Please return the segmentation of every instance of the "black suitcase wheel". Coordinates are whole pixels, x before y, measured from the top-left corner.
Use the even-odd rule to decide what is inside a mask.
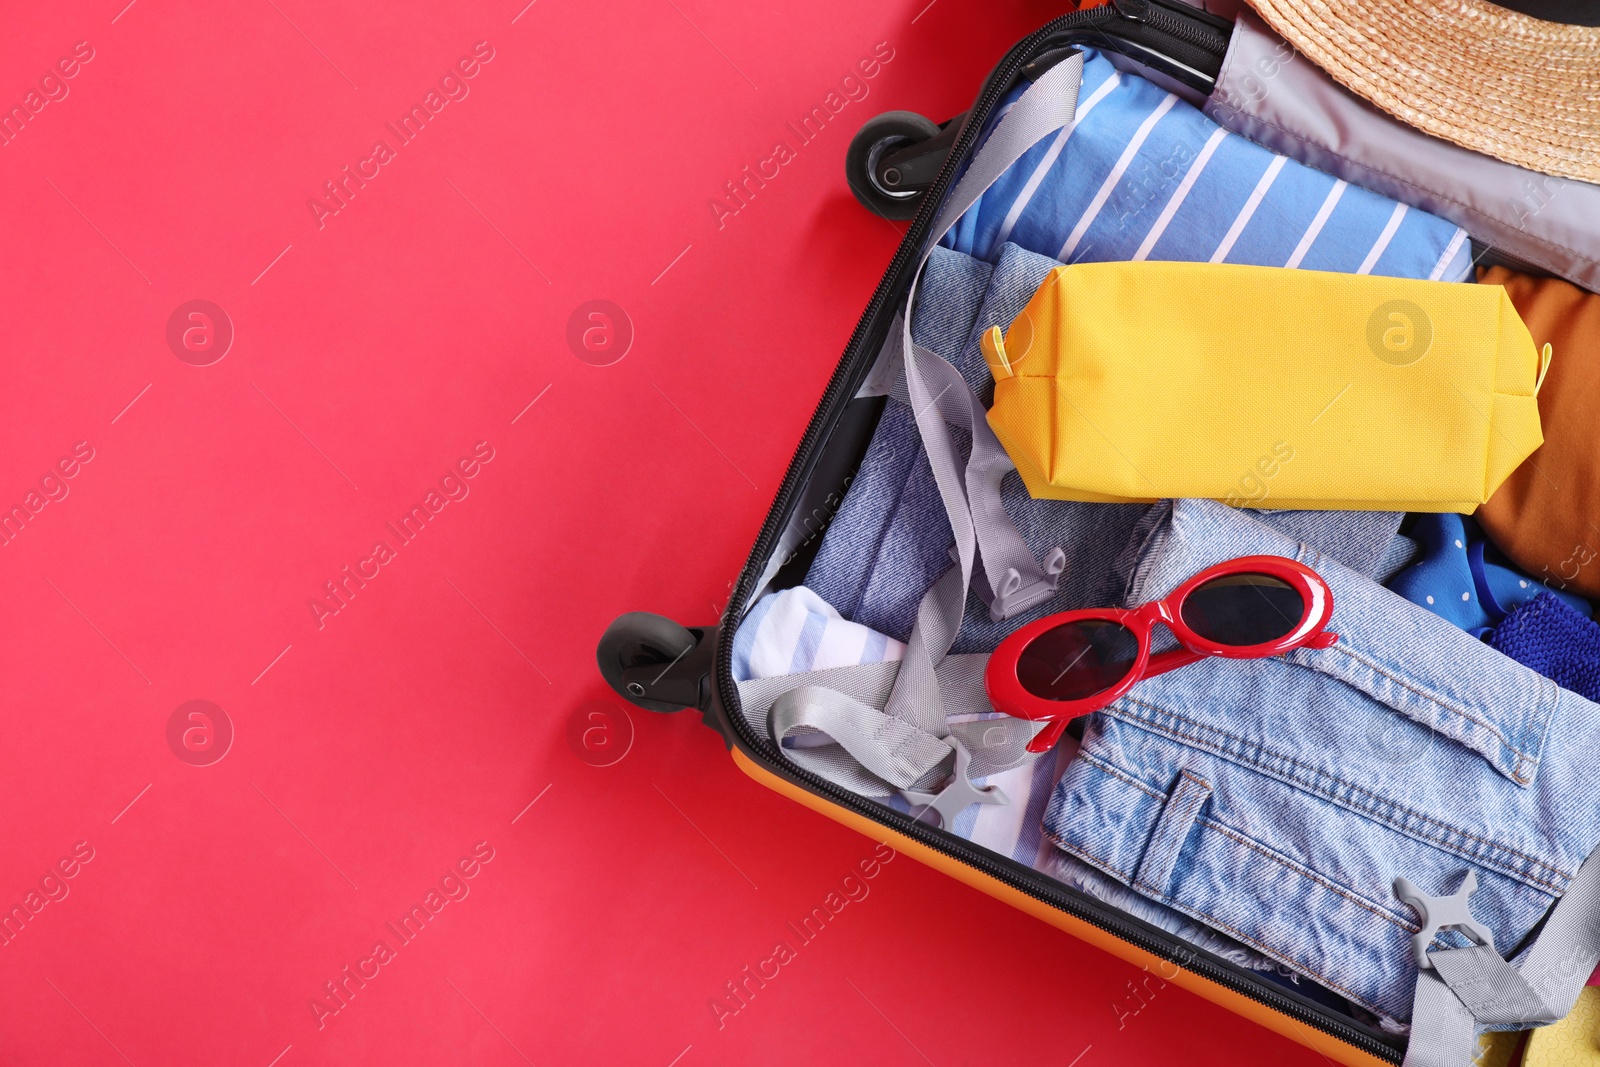
[[[943,132],[939,125],[913,111],[890,111],[868,120],[856,133],[848,148],[845,161],[846,178],[852,192],[860,203],[871,211],[890,219],[909,220],[915,216],[923,193],[932,181],[916,181],[921,175],[908,173],[908,168],[895,167],[888,157],[916,145],[933,140]]]
[[[643,709],[658,712],[675,712],[698,704],[698,678],[692,687],[685,689],[681,670],[673,669],[694,658],[692,654],[706,635],[689,629],[663,616],[647,612],[629,612],[613,620],[600,639],[597,649],[598,667],[603,678],[623,698]]]

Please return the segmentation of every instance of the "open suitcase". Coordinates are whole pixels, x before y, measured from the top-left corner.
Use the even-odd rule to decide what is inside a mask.
[[[761,594],[802,583],[885,411],[887,397],[862,389],[892,336],[926,255],[941,236],[934,222],[1010,91],[1038,79],[1083,47],[1114,54],[1159,85],[1176,85],[1199,97],[1211,93],[1228,52],[1232,23],[1174,0],[1118,0],[1058,18],[1020,42],[997,64],[968,112],[940,125],[906,112],[892,112],[866,123],[846,155],[847,177],[859,201],[889,218],[915,218],[856,328],[786,473],[719,625],[685,627],[660,616],[638,612],[620,616],[602,636],[597,654],[601,674],[621,696],[645,710],[668,713],[695,707],[725,742],[739,768],[766,786],[1035,916],[1337,1061],[1349,1065],[1399,1064],[1405,1056],[1406,1038],[1213,953],[1028,865],[839,786],[797,765],[740,713],[740,691],[734,675],[733,633]],[[1513,1041],[1483,1063],[1506,1063]]]

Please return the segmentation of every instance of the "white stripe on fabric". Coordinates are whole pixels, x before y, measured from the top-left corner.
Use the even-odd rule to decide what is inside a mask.
[[[751,676],[756,678],[788,673],[792,664],[798,639],[799,622],[783,602],[775,601],[772,606],[761,619],[749,652],[748,667]]]
[[[1343,179],[1336,181],[1321,206],[1285,265],[1286,268],[1298,268],[1318,237],[1348,185]]]
[[[1408,210],[1407,205],[1398,202],[1383,230],[1356,272],[1359,276],[1369,274],[1387,248]]]
[[[798,586],[762,597],[735,635],[736,669],[742,669],[753,679],[903,658],[904,644],[869,628],[842,618],[834,608],[807,587]],[[753,637],[745,644],[747,632]]]
[[[1181,206],[1206,165],[1229,131],[1219,127],[1211,135],[1156,220],[1152,228],[1132,257],[1133,262],[1145,260]]]
[[[841,626],[829,624],[823,632],[818,643],[816,661],[849,664],[865,663],[864,651],[871,631],[863,626]]]
[[[1454,259],[1468,235],[1464,229],[1457,228],[1456,232],[1442,254],[1429,276],[1428,280],[1437,281],[1442,278],[1446,269]]]
[[[1177,101],[1176,94],[1169,93],[1138,128],[1127,146],[1055,258],[1064,262],[1069,260],[1083,236],[1095,219],[1142,145],[1161,118],[1169,111]]]
[[[1255,212],[1280,171],[1288,161],[1287,157],[1279,155],[1274,157],[1210,259],[1209,263],[1219,263],[1224,261]]]
[[[773,597],[769,595],[758,600],[750,609],[741,622],[735,635],[733,649],[735,678],[740,681],[745,681],[753,677],[750,661],[755,649],[758,632],[764,624],[774,602]]]
[[[1007,212],[993,242],[993,247],[997,248],[1007,241],[1018,219],[1058,158],[1072,132],[1105,96],[1120,83],[1120,72],[1115,72],[1104,81],[1087,100],[1080,105],[1072,122],[1061,130]]]
[[[817,652],[829,624],[828,616],[813,612],[808,612],[803,617],[796,640],[789,673],[800,673],[814,670],[817,659]]]

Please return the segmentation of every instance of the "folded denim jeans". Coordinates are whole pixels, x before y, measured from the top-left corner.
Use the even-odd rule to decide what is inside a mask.
[[[1333,589],[1335,646],[1253,661],[1211,659],[1138,684],[1126,697],[1088,719],[1080,752],[1060,782],[1045,816],[1046,832],[1058,847],[1145,895],[1294,968],[1377,1014],[1408,1020],[1417,976],[1411,942],[1419,917],[1391,891],[1399,875],[1435,896],[1453,893],[1470,870],[1478,874],[1471,912],[1493,930],[1497,950],[1512,958],[1600,840],[1600,794],[1593,787],[1593,755],[1600,747],[1600,708],[1477,641],[1459,629],[1320,553],[1212,500],[1180,500],[1152,524],[1126,599],[1131,604],[1157,599],[1206,566],[1250,553],[1289,556],[1317,570]],[[1437,947],[1465,947],[1468,942],[1453,930],[1434,939]]]
[[[804,582],[845,617],[901,641],[908,640],[922,595],[950,565],[953,534],[909,407],[891,397],[844,501],[824,536]],[[1066,567],[1053,598],[998,624],[972,593],[953,652],[990,652],[1014,627],[1051,613],[1114,603],[1129,577],[1119,559],[1149,505],[1033,500],[1014,471],[1001,483],[1002,504],[1037,559],[1059,546],[1066,552]],[[961,253],[937,247],[928,261],[912,325],[913,339],[950,361],[981,397],[993,387],[979,342],[981,324],[1014,319],[1058,262],[1007,244],[993,266]],[[1394,512],[1276,511],[1262,514],[1262,519],[1297,539],[1307,540],[1358,571],[1378,575],[1402,517]]]

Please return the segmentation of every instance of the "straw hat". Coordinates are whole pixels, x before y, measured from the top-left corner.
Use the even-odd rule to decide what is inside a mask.
[[[1474,150],[1535,171],[1600,183],[1600,28],[1545,22],[1481,0],[1248,0],[1275,31],[1349,89],[1416,128]]]

